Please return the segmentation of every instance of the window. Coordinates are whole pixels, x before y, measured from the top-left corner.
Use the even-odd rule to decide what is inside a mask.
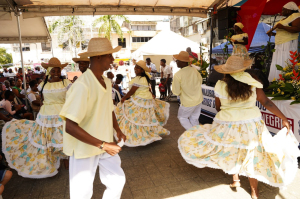
[[[153,38],[151,37],[132,37],[132,42],[147,42]]]
[[[49,43],[43,42],[45,43],[41,43],[42,51],[43,52],[47,52],[51,51],[51,44]]]
[[[30,51],[30,47],[22,47],[22,51]]]
[[[121,46],[123,47],[121,48],[126,48],[126,40],[124,37],[123,40],[120,38],[118,38],[118,45]]]
[[[132,31],[155,31],[156,29],[156,25],[132,25],[131,28]]]

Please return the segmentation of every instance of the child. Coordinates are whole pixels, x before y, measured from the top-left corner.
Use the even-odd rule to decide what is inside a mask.
[[[122,91],[121,85],[120,87],[119,85],[121,84],[124,77],[122,74],[117,74],[116,76],[116,80],[113,86],[114,90],[115,88],[120,94],[122,98],[124,95]]]
[[[218,112],[212,124],[201,125],[197,125],[188,130],[179,138],[178,144],[182,157],[189,163],[199,168],[208,167],[217,169],[221,169],[226,173],[233,175],[233,183],[229,186],[233,188],[241,186],[239,176],[241,175],[249,177],[252,199],[256,199],[259,197],[258,186],[258,180],[275,187],[284,187],[292,182],[297,172],[297,156],[299,156],[298,143],[292,132],[289,132],[290,125],[287,119],[271,100],[267,98],[262,89],[263,85],[257,81],[248,73],[243,71],[252,65],[252,60],[246,60],[242,57],[236,56],[230,56],[225,65],[215,66],[215,70],[220,73],[226,74],[222,81],[218,81],[215,87],[215,98],[216,108]],[[256,105],[256,101],[258,101],[271,112],[282,120],[282,125],[288,129],[288,133],[280,146],[274,141],[267,128],[262,118],[261,112]],[[276,152],[269,148],[276,148]]]
[[[159,85],[160,96],[160,100],[161,100],[165,99],[166,95],[165,88],[165,79],[161,78],[160,82],[161,82]]]
[[[107,78],[109,78],[110,79],[112,84],[113,84],[114,74],[110,71],[108,72],[107,73]]]
[[[145,61],[140,61],[136,63],[135,70],[136,76],[129,84],[130,88],[129,92],[122,98],[121,103],[119,103],[115,110],[115,112],[119,126],[122,131],[126,136],[126,140],[125,145],[131,147],[144,146],[158,140],[162,139],[159,135],[168,135],[169,131],[162,127],[167,122],[169,115],[169,104],[163,101],[156,100],[154,95],[150,91],[149,85],[150,83],[150,78],[148,73],[150,70],[146,65]]]

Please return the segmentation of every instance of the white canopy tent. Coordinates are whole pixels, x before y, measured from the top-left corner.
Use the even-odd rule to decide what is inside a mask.
[[[166,31],[162,31],[134,52],[132,53],[132,57],[139,60],[139,59],[143,59],[144,54],[145,55],[172,55],[177,54],[181,51],[185,51],[187,47],[190,47],[192,51],[198,54],[200,53],[200,44],[199,44],[188,39],[172,31],[170,31],[164,30]],[[202,49],[202,53],[207,53],[208,51],[209,50],[205,47],[201,47]]]

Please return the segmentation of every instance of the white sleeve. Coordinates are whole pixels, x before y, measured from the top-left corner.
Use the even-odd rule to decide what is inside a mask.
[[[152,70],[156,71],[157,70],[155,64],[151,64],[151,66]]]
[[[28,100],[29,99],[31,103],[36,100],[36,98],[34,94],[32,93],[31,92],[28,96]]]

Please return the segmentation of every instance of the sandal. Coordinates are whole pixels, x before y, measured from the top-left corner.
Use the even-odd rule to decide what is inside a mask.
[[[231,189],[232,188],[241,187],[241,183],[236,184],[238,185],[230,184]],[[240,182],[240,180],[232,180],[235,182]]]

